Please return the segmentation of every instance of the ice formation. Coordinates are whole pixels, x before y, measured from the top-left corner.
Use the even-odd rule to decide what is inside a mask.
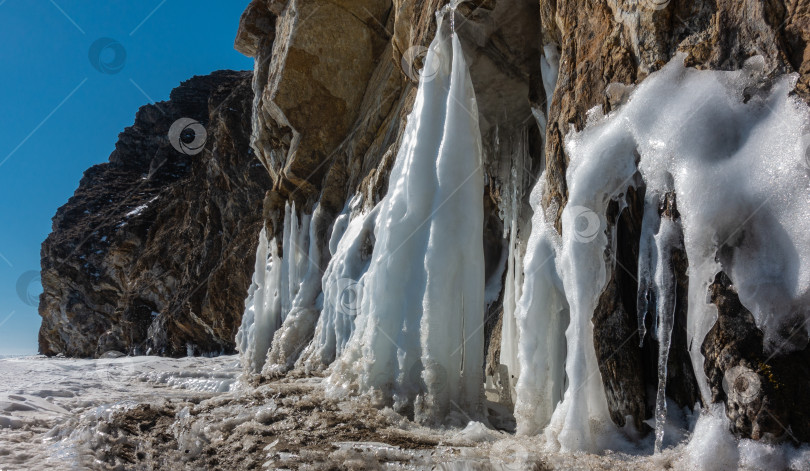
[[[429,49],[425,68],[437,71],[435,75],[421,80],[413,110],[408,120],[405,136],[390,177],[388,193],[380,204],[375,234],[376,240],[368,269],[362,278],[363,291],[353,335],[333,367],[330,381],[339,388],[371,394],[398,410],[413,409],[418,419],[425,421],[442,421],[450,412],[480,415],[483,390],[483,312],[484,306],[483,215],[483,177],[481,144],[476,100],[458,37],[447,38],[440,21],[437,34]]]
[[[361,306],[363,293],[363,277],[370,266],[375,224],[380,205],[376,206],[372,211],[358,212],[350,222],[352,208],[359,205],[361,198],[357,197],[350,202],[346,211],[340,215],[334,225],[330,242],[331,259],[323,275],[323,307],[315,329],[314,338],[302,355],[300,362],[307,371],[319,371],[330,365],[343,351],[354,330],[356,317]]]
[[[303,309],[313,309],[319,290],[312,285],[320,282],[319,268],[314,260],[318,259],[318,249],[315,243],[310,248],[310,216],[304,216],[300,225],[294,203],[286,206],[282,241],[283,257],[279,256],[275,237],[269,242],[264,227],[260,233],[252,283],[249,289],[241,325],[236,337],[236,344],[247,372],[262,373],[276,334],[291,336],[302,323],[284,321],[291,316],[300,316]]]
[[[636,87],[627,104],[605,117],[592,110],[586,130],[570,133],[565,141],[571,162],[567,175],[569,199],[562,216],[562,239],[543,222],[543,211],[537,207],[527,254],[520,341],[540,332],[531,322],[537,316],[547,323],[560,316],[563,304],[556,301],[555,275],[559,273],[571,320],[566,331],[567,351],[563,357],[545,354],[541,360],[531,355],[546,345],[521,345],[521,372],[516,413],[520,432],[533,433],[546,422],[545,411],[555,407],[555,401],[545,391],[559,379],[549,372],[548,357],[556,364],[565,364],[568,387],[544,432],[549,444],[560,449],[597,451],[616,445],[609,443],[620,436],[609,418],[594,355],[591,318],[605,282],[605,248],[612,243],[604,234],[607,202],[618,198],[641,177],[647,192],[639,266],[639,325],[642,330],[648,301],[655,298],[655,329],[659,344],[659,386],[656,411],[656,446],[661,447],[666,416],[666,366],[674,312],[675,284],[670,259],[671,251],[682,244],[689,261],[688,343],[703,397],[710,400],[700,347],[716,316],[716,309],[705,300],[708,287],[718,270],[726,270],[738,289],[742,303],[751,310],[771,349],[786,351],[806,344],[806,330],[790,338],[789,326],[798,325],[809,317],[805,307],[810,296],[810,240],[806,222],[810,217],[810,197],[802,134],[809,120],[806,106],[788,94],[796,80],[791,75],[774,81],[769,92],[757,93],[763,62],[756,57],[742,70],[731,72],[688,70],[679,57]],[[669,195],[677,204],[681,224],[658,216],[659,201]],[[532,265],[553,256],[556,267],[532,272]],[[539,289],[547,293],[538,308],[530,308]],[[529,371],[540,377],[529,381]]]
[[[561,216],[562,236],[552,221],[560,208],[542,206],[545,175],[540,177],[531,195],[531,232],[520,225],[521,177],[513,175],[502,212],[508,242],[496,275],[484,281],[482,149],[474,91],[458,37],[447,35],[439,20],[438,34],[429,48],[425,67],[437,73],[422,79],[391,175],[387,195],[374,207],[356,195],[332,225],[328,243],[316,243],[321,234],[318,212],[299,221],[294,207],[286,208],[282,257],[262,233],[254,278],[237,342],[249,371],[271,373],[298,365],[306,371],[326,371],[331,394],[362,394],[424,422],[445,422],[456,410],[482,421],[483,353],[483,311],[503,293],[500,361],[511,375],[518,434],[540,436],[551,451],[620,449],[637,440],[632,430],[619,428],[612,422],[595,352],[592,316],[616,260],[606,256],[617,242],[606,217],[611,201],[623,208],[628,187],[644,191],[645,203],[638,263],[638,322],[640,338],[645,338],[645,316],[652,316],[652,333],[659,342],[654,445],[656,452],[672,441],[666,393],[667,365],[675,315],[676,283],[671,253],[683,250],[689,262],[687,330],[689,351],[704,402],[711,398],[699,348],[716,318],[716,308],[706,300],[707,289],[720,269],[727,273],[764,334],[769,351],[789,351],[806,345],[810,275],[810,198],[803,132],[809,120],[806,106],[789,95],[796,78],[787,75],[763,87],[762,60],[754,57],[739,71],[700,71],[684,67],[680,56],[634,88],[614,87],[625,103],[606,117],[594,108],[583,131],[569,131],[565,144],[570,163],[566,176],[568,199]],[[545,46],[542,67],[548,106],[554,93],[558,56],[554,45]],[[694,437],[717,434],[721,411],[713,410],[698,421]],[[736,449],[723,459],[743,461],[746,454]],[[543,110],[533,109],[539,125],[545,126]],[[321,261],[330,259],[322,273]]]

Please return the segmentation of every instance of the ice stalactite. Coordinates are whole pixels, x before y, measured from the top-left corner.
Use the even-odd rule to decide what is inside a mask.
[[[562,244],[558,254],[557,265],[570,311],[570,321],[566,330],[567,350],[565,369],[569,383],[562,402],[555,410],[545,434],[552,448],[592,451],[604,450],[618,435],[610,416],[594,347],[592,317],[605,284],[608,269],[605,258],[605,249],[609,242],[605,233],[606,224],[605,216],[609,202],[623,193],[632,185],[635,172],[635,143],[632,136],[627,135],[623,123],[618,121],[606,121],[603,126],[587,128],[565,144],[571,159],[567,174],[569,200],[562,214]]]
[[[236,346],[241,355],[243,366],[247,372],[256,373],[261,371],[275,331],[281,324],[281,282],[282,262],[277,252],[277,245],[275,239],[268,242],[264,227],[259,236],[253,279],[245,303],[246,307],[242,319],[241,326],[236,337]]]
[[[324,230],[323,226],[325,217],[319,205],[315,207],[312,216],[305,215],[299,227],[294,204],[285,219],[285,240],[288,246],[289,262],[283,265],[287,270],[286,277],[282,276],[282,282],[287,281],[283,291],[286,295],[287,308],[282,298],[282,311],[285,315],[282,324],[275,334],[262,374],[268,376],[284,373],[293,367],[300,354],[311,340],[321,308],[321,280],[323,274],[321,268],[321,249]]]
[[[518,353],[520,373],[516,388],[515,415],[517,419],[517,432],[522,435],[534,435],[540,433],[548,423],[556,406],[562,398],[566,385],[565,365],[566,361],[566,347],[565,330],[569,320],[569,309],[561,279],[557,271],[555,259],[561,248],[562,240],[552,224],[547,223],[541,201],[545,174],[542,175],[531,195],[531,206],[534,211],[531,234],[528,241],[524,263],[524,282],[516,313],[517,322],[520,339]]]
[[[637,274],[638,284],[637,309],[640,346],[642,346],[647,332],[646,325],[646,317],[650,309],[650,301],[655,299],[654,273],[656,258],[655,236],[660,224],[660,218],[658,212],[658,199],[652,195],[646,195],[639,245],[638,268]]]
[[[316,326],[313,340],[302,355],[300,362],[306,371],[321,371],[341,355],[355,328],[354,320],[358,313],[362,302],[364,277],[370,263],[374,240],[374,232],[379,206],[370,211],[360,212],[352,216],[351,212],[347,211],[340,215],[335,223],[330,243],[331,259],[322,277],[323,299],[323,307]],[[354,201],[359,202],[359,197],[355,197]],[[351,202],[347,210],[354,206]]]
[[[282,245],[284,252],[279,257],[276,238],[268,242],[265,228],[260,233],[252,285],[249,290],[241,325],[236,337],[236,343],[246,370],[252,373],[261,373],[266,365],[268,353],[274,345],[274,336],[283,326],[291,309],[291,300],[297,297],[312,299],[311,290],[300,293],[306,266],[310,265],[310,273],[314,276],[310,261],[314,253],[307,253],[308,249],[317,253],[317,247],[310,247],[309,240],[310,216],[305,216],[299,225],[294,203],[286,206]]]
[[[515,393],[514,389],[520,373],[518,358],[519,342],[519,332],[516,318],[518,301],[521,296],[523,287],[525,243],[521,225],[520,210],[523,205],[525,193],[529,185],[527,169],[531,164],[528,152],[528,130],[522,127],[516,136],[512,136],[499,151],[498,160],[509,164],[508,187],[501,189],[505,200],[502,204],[501,216],[504,223],[505,235],[508,239],[506,265],[506,273],[503,289],[503,309],[500,350],[500,363],[506,366],[510,380],[509,391],[514,401]]]
[[[656,312],[654,330],[659,348],[657,373],[658,379],[655,414],[655,440],[654,449],[656,453],[662,449],[667,413],[666,387],[667,379],[667,367],[674,323],[676,304],[676,282],[672,260],[672,252],[676,249],[683,249],[682,230],[675,214],[674,193],[670,192],[663,196],[657,191],[653,190],[645,199],[645,207],[640,246],[639,279],[639,332],[641,339],[646,333],[644,327],[645,315],[651,300]],[[659,215],[659,210],[666,212],[663,217]]]
[[[483,217],[483,176],[481,142],[475,95],[460,43],[455,35],[449,40],[440,19],[436,37],[429,48],[424,69],[437,72],[421,78],[413,110],[409,117],[403,141],[390,176],[388,193],[380,204],[371,262],[363,278],[363,292],[354,332],[345,349],[332,368],[330,382],[339,390],[366,394],[401,411],[413,410],[418,421],[440,423],[456,413],[465,424],[468,417],[481,417],[483,389],[483,322],[484,298]]]

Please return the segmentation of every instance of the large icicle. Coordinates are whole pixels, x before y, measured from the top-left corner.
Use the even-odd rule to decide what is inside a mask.
[[[667,366],[675,317],[676,301],[676,282],[672,260],[672,252],[677,248],[682,248],[681,231],[677,222],[673,220],[674,215],[669,215],[660,219],[659,229],[653,240],[657,249],[655,264],[654,280],[656,297],[657,315],[656,329],[659,348],[658,363],[658,380],[655,416],[655,441],[654,448],[656,453],[662,449],[667,412],[666,388],[667,378]]]
[[[566,450],[598,451],[607,447],[611,440],[618,438],[615,426],[610,417],[594,348],[592,318],[600,295],[606,283],[607,268],[604,253],[609,241],[605,233],[605,216],[608,203],[626,190],[636,172],[634,153],[636,144],[621,122],[609,121],[600,126],[588,128],[578,135],[578,139],[567,139],[566,146],[571,159],[567,174],[569,196],[568,203],[562,213],[562,245],[557,263],[570,309],[570,322],[566,331],[567,351],[565,368],[569,383],[562,402],[554,412],[545,434],[551,447]]]
[[[316,327],[313,340],[302,355],[300,362],[306,371],[319,371],[328,366],[341,354],[354,331],[354,320],[359,311],[363,293],[363,278],[369,266],[373,244],[373,235],[379,204],[372,211],[358,214],[349,222],[350,213],[343,213],[335,223],[330,244],[332,257],[322,278],[323,296],[323,308]]]
[[[270,347],[273,335],[281,324],[281,283],[282,261],[277,254],[277,245],[275,239],[268,242],[265,228],[261,229],[257,251],[253,279],[245,303],[246,307],[242,319],[241,326],[236,337],[236,346],[241,355],[241,360],[246,371],[253,373],[259,373],[264,365],[266,354]]]
[[[480,416],[483,387],[483,321],[484,299],[483,228],[483,178],[480,134],[474,93],[460,43],[456,37],[448,41],[440,20],[436,37],[429,48],[425,68],[437,73],[421,79],[413,111],[409,117],[403,142],[391,173],[388,192],[381,203],[371,263],[364,277],[362,302],[352,338],[333,368],[330,381],[341,390],[353,390],[376,397],[379,402],[406,411],[412,406],[418,419],[424,421],[443,421],[456,406],[472,416]]]
[[[562,242],[554,227],[546,221],[541,201],[544,189],[545,173],[540,178],[531,195],[531,206],[534,211],[531,233],[528,241],[524,263],[524,278],[522,294],[518,304],[516,315],[520,339],[518,356],[520,368],[520,373],[516,388],[517,396],[515,411],[519,435],[537,435],[548,423],[556,406],[562,398],[566,387],[565,362],[566,350],[565,329],[569,322],[569,308],[556,267],[555,257],[560,250]]]

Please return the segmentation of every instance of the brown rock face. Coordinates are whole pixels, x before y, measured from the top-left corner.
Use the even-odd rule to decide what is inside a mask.
[[[243,14],[235,48],[256,59],[254,76],[226,73],[193,80],[179,89],[163,110],[146,106],[123,136],[109,163],[90,169],[75,196],[54,218],[54,233],[43,246],[42,352],[88,355],[114,348],[180,354],[190,342],[203,351],[230,351],[249,280],[256,236],[262,224],[280,241],[286,203],[311,216],[322,269],[327,266],[330,227],[351,196],[358,195],[369,209],[382,199],[415,95],[425,49],[436,32],[435,13],[447,0],[252,0]],[[810,0],[476,0],[460,3],[454,24],[469,64],[478,104],[486,177],[484,248],[487,280],[495,273],[505,248],[504,233],[515,230],[520,241],[528,240],[532,212],[527,200],[542,171],[546,171],[542,207],[561,232],[560,216],[568,198],[565,134],[584,128],[588,111],[598,105],[606,114],[621,104],[628,90],[682,52],[691,67],[736,70],[751,56],[762,55],[769,76],[798,72],[797,95],[810,100]],[[810,440],[801,394],[807,390],[807,352],[765,355],[761,335],[729,284],[719,277],[711,292],[721,316],[703,346],[713,397],[700,397],[688,352],[686,327],[689,262],[683,249],[670,254],[677,285],[674,328],[668,364],[667,393],[679,406],[724,401],[738,435],[755,438],[790,433],[799,440]],[[593,316],[595,349],[612,419],[621,426],[629,421],[641,430],[654,411],[658,346],[649,332],[639,347],[637,265],[645,189],[639,177],[600,216],[607,220],[606,281]],[[209,141],[204,153],[192,158],[177,154],[162,138],[175,118],[187,115],[208,125]],[[487,373],[498,373],[504,293],[489,307],[486,325]],[[302,313],[293,351],[274,349],[270,360],[290,369],[311,335],[318,312]],[[675,200],[667,197],[658,212],[677,222]],[[739,394],[757,381],[760,386],[752,400]],[[736,393],[729,395],[722,382],[731,373]],[[504,230],[504,214],[518,222]]]
[[[712,302],[718,307],[718,319],[704,341],[701,350],[706,359],[704,367],[711,387],[712,402],[725,402],[733,433],[745,438],[761,439],[767,434],[792,440],[796,442],[806,442],[810,440],[810,408],[807,403],[807,392],[810,387],[810,347],[787,354],[776,352],[767,355],[763,347],[763,335],[756,326],[752,314],[740,303],[736,290],[725,273],[720,272],[710,288]]]
[[[527,198],[541,171],[547,171],[543,206],[558,229],[567,198],[566,173],[569,162],[562,143],[570,129],[583,129],[588,109],[598,105],[607,113],[624,101],[629,86],[637,83],[683,52],[689,65],[709,69],[737,69],[751,56],[763,55],[770,75],[800,72],[798,94],[809,98],[808,0],[779,1],[673,0],[665,3],[636,0],[551,0],[529,1],[477,0],[460,3],[455,24],[469,63],[478,101],[487,177],[485,246],[488,278],[504,249],[502,216],[513,194],[517,196],[518,239],[527,239],[531,214]],[[309,214],[318,203],[314,218],[327,228],[352,194],[360,193],[370,208],[385,194],[388,175],[402,137],[406,117],[413,104],[423,52],[435,33],[435,12],[448,2],[441,0],[409,0],[346,2],[321,0],[253,1],[245,12],[236,44],[239,50],[256,58],[253,147],[273,178],[274,189],[265,200],[265,219],[272,232],[280,234],[285,201],[294,201]],[[648,332],[641,348],[637,332],[637,259],[645,188],[640,178],[609,206],[607,231],[616,246],[607,248],[608,277],[594,315],[594,343],[613,421],[623,426],[628,415],[637,428],[654,412],[658,344]],[[682,249],[670,254],[678,285],[672,347],[668,362],[667,392],[677,404],[689,407],[718,398],[701,398],[689,358],[686,335],[688,261]],[[497,372],[503,295],[488,311],[493,314],[486,324],[487,372]],[[674,200],[667,200],[660,209],[665,217],[678,218]]]
[[[39,337],[40,351],[46,355],[93,356],[111,350],[184,356],[190,344],[196,353],[231,352],[251,274],[258,230],[261,226],[261,203],[270,182],[266,172],[248,147],[251,127],[248,111],[252,100],[251,73],[223,71],[189,80],[173,91],[169,101],[141,107],[134,125],[123,132],[108,162],[88,169],[74,195],[53,219],[53,232],[42,245],[42,294],[39,309],[43,321]],[[173,122],[184,117],[199,121],[207,132],[207,141],[201,153],[176,151],[167,135]],[[193,136],[180,134],[189,143]]]

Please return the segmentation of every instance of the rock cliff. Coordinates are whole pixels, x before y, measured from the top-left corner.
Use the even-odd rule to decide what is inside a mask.
[[[266,171],[248,148],[251,125],[249,110],[253,98],[250,72],[222,71],[188,80],[172,92],[169,101],[141,107],[134,124],[122,133],[108,162],[87,169],[73,197],[55,214],[52,233],[42,245],[42,293],[39,308],[43,321],[39,336],[40,350],[43,354],[93,357],[111,350],[144,354],[185,355],[189,349],[197,354],[230,352],[243,307],[244,294],[250,282],[258,230],[261,226],[261,203],[270,182]],[[171,125],[183,117],[198,122],[205,128],[186,125],[186,133],[170,133]]]
[[[567,200],[565,135],[586,125],[588,111],[598,105],[605,114],[622,104],[633,87],[682,52],[687,66],[703,69],[737,70],[752,56],[763,56],[766,77],[798,72],[795,94],[810,99],[810,3],[803,0],[784,1],[623,0],[583,1],[551,0],[531,1],[478,0],[459,3],[455,27],[464,45],[476,91],[485,150],[487,219],[484,237],[488,279],[499,270],[509,233],[516,233],[518,251],[528,238],[530,211],[528,194],[544,169],[546,182],[542,205],[560,233],[560,216]],[[312,215],[319,235],[316,243],[325,246],[329,227],[354,193],[362,196],[364,206],[373,207],[385,192],[387,176],[399,146],[420,75],[425,51],[435,32],[434,13],[446,3],[440,0],[408,1],[253,0],[244,13],[236,42],[237,49],[256,59],[253,148],[274,181],[264,205],[268,233],[282,238],[285,202],[294,201],[300,212]],[[648,332],[641,347],[637,332],[637,265],[645,188],[634,183],[622,201],[614,201],[608,208],[606,233],[615,235],[618,242],[605,253],[605,259],[615,259],[593,317],[594,341],[611,416],[619,426],[629,418],[642,431],[655,406],[657,340]],[[690,407],[697,402],[726,401],[725,395],[717,392],[717,372],[763,357],[761,344],[752,343],[753,350],[725,349],[726,356],[708,353],[705,368],[714,385],[714,397],[701,397],[688,353],[685,321],[688,284],[686,253],[672,253],[678,282],[675,323],[668,372],[668,394],[678,405]],[[759,438],[763,430],[782,436],[791,429],[785,427],[750,427],[751,417],[773,416],[787,422],[786,408],[801,407],[786,390],[775,387],[760,392],[769,396],[757,402],[758,412],[742,412],[730,404],[729,415],[742,422],[734,430],[742,436]],[[500,356],[504,292],[490,308],[486,326],[489,374],[495,376]],[[720,308],[721,319],[702,348],[709,353],[723,348],[729,323],[721,320],[734,308]],[[777,368],[757,368],[761,381],[784,385],[788,378],[775,378]],[[270,357],[292,368],[298,352],[277,352],[275,343]],[[791,430],[802,440],[810,439],[799,425]],[[313,335],[313,320],[301,335],[305,341]],[[676,218],[676,207],[661,210]],[[325,269],[329,254],[317,261]]]
[[[351,201],[370,209],[383,197],[420,77],[430,73],[421,63],[436,27],[434,16],[445,0],[253,0],[244,12],[234,46],[256,60],[250,88],[244,75],[192,80],[178,90],[210,87],[207,108],[179,96],[165,104],[169,118],[154,107],[142,108],[135,126],[124,133],[110,163],[89,170],[74,198],[56,215],[53,234],[43,245],[42,352],[88,355],[110,349],[152,348],[153,352],[179,354],[188,342],[207,352],[231,349],[249,279],[256,237],[263,223],[269,238],[281,241],[290,209],[311,217],[311,243],[321,248],[313,262],[323,272],[329,261],[329,242],[333,224]],[[462,42],[476,93],[486,173],[484,248],[487,279],[507,279],[504,263],[511,244],[518,255],[526,249],[532,214],[528,195],[545,170],[542,209],[558,233],[568,197],[566,135],[585,127],[590,109],[598,106],[605,115],[625,102],[632,88],[681,53],[688,67],[737,71],[753,56],[763,56],[765,78],[797,72],[796,95],[810,100],[810,3],[806,0],[477,0],[460,2],[454,26]],[[810,385],[807,375],[789,377],[790,366],[807,357],[806,341],[792,356],[766,354],[759,332],[726,277],[719,276],[708,296],[718,307],[719,319],[702,346],[713,397],[702,397],[688,353],[686,321],[689,260],[682,250],[671,253],[678,286],[668,377],[667,394],[681,407],[724,401],[738,436],[760,438],[766,433],[808,442],[810,436],[802,421],[810,408],[798,395]],[[605,232],[618,242],[606,248],[607,281],[593,314],[594,346],[612,420],[621,427],[629,420],[641,431],[654,412],[658,345],[649,330],[642,345],[637,333],[638,262],[645,188],[637,181],[607,206]],[[289,317],[280,335],[295,336],[296,342],[274,342],[267,359],[282,372],[294,368],[306,343],[314,336],[317,310]],[[194,159],[179,155],[158,139],[181,114],[206,122],[210,138],[205,152]],[[510,294],[503,289],[489,308],[485,327],[489,376],[497,378]],[[757,390],[757,399],[740,404],[722,388],[724,374],[739,366],[766,386]],[[658,214],[674,221],[679,217],[674,198],[668,198]],[[230,84],[215,89],[216,78]]]

